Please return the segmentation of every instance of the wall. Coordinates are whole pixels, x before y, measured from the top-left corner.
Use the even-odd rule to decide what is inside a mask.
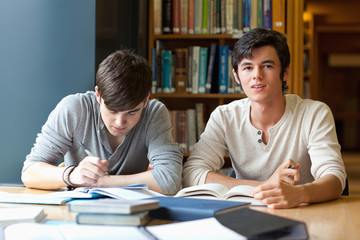
[[[22,165],[34,142],[37,134],[46,120],[48,115],[62,97],[68,94],[85,91],[94,88],[95,56],[95,0],[0,0],[0,80],[1,84],[0,151],[1,155],[0,183],[20,183],[20,177]]]

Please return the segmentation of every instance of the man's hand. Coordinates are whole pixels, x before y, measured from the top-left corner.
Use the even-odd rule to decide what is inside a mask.
[[[108,164],[108,160],[103,160],[99,159],[101,158],[88,156],[89,157],[84,158],[80,163],[73,171],[70,175],[69,179],[71,183],[77,186],[88,186],[93,187],[97,185],[99,179],[107,175]]]
[[[289,208],[298,206],[301,202],[300,201],[301,187],[294,186],[300,179],[299,171],[300,165],[289,159],[277,168],[273,175],[266,181],[262,184],[255,188],[252,193],[255,199],[259,199],[264,203],[268,205],[269,208]]]

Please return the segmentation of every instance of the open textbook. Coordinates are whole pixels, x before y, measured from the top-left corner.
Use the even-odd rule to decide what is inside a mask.
[[[40,194],[14,193],[0,192],[0,203],[4,202],[7,203],[47,204],[56,205],[62,205],[72,200],[77,199],[88,199],[102,197],[109,197],[119,199],[135,200],[140,199],[149,198],[159,196],[165,196],[161,194],[148,189],[148,187],[144,184],[137,184],[133,185],[126,186],[120,187],[101,187],[97,188],[87,187],[81,187],[71,191],[55,191],[50,193]]]
[[[255,187],[247,185],[239,185],[229,189],[223,185],[215,183],[208,183],[210,184],[205,184],[188,187],[181,190],[173,197],[199,198],[207,199],[211,199],[228,200],[233,201],[250,202],[252,206],[267,206],[259,200],[254,199],[251,194],[251,192]]]

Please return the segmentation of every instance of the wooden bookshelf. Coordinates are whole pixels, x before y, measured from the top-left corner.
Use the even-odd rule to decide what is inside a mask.
[[[285,0],[284,15],[286,16],[285,21],[285,34],[287,37],[291,55],[291,75],[287,84],[289,85],[288,93],[294,93],[302,96],[303,88],[303,36],[302,27],[298,28],[300,23],[302,26],[303,0]],[[219,46],[228,45],[233,47],[241,35],[223,34],[154,34],[154,0],[149,0],[149,27],[148,50],[148,60],[152,65],[152,50],[156,45],[157,39],[166,43],[166,49],[174,50],[176,48],[185,48],[196,45],[210,47],[211,43],[215,43]],[[150,97],[160,99],[167,106],[169,110],[184,110],[188,108],[194,108],[196,102],[204,103],[204,121],[207,121],[211,113],[217,106],[229,103],[234,100],[245,98],[245,94],[220,94],[216,93],[206,94],[172,93],[155,93]]]

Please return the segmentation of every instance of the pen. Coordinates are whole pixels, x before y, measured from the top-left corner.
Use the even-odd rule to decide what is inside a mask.
[[[95,156],[86,148],[84,144],[79,141],[78,142],[81,146],[85,152],[88,156],[93,156],[91,157]],[[108,176],[109,176],[109,174],[106,170],[105,175]]]

